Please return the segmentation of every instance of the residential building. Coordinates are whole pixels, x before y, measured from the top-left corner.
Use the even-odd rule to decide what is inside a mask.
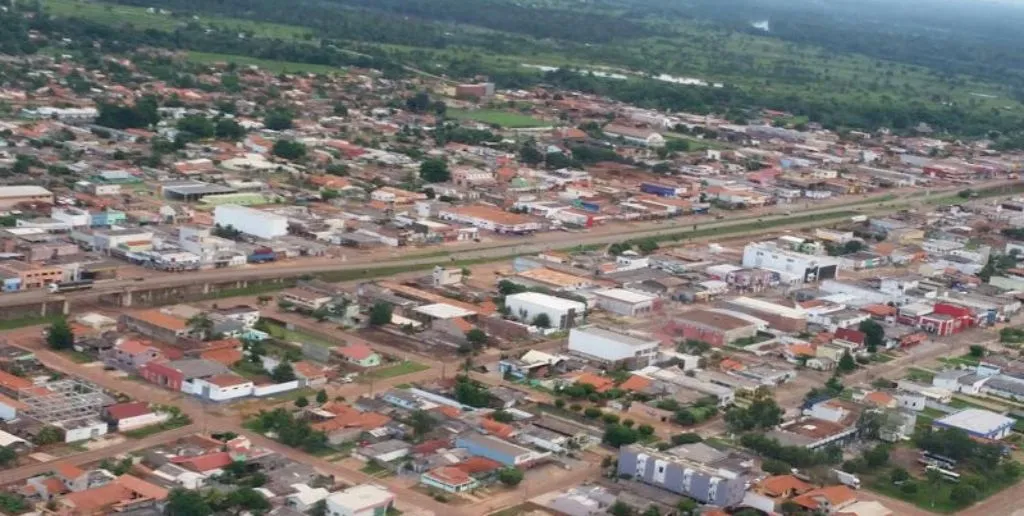
[[[475,489],[479,486],[478,481],[459,468],[452,466],[444,466],[423,473],[420,478],[420,483],[426,486],[438,489],[451,493],[458,493]]]
[[[505,305],[509,310],[510,314],[529,324],[534,322],[540,314],[544,314],[548,319],[551,328],[566,329],[573,328],[586,313],[586,304],[581,302],[536,292],[524,292],[507,296],[505,300]]]
[[[837,277],[840,262],[836,259],[830,257],[805,254],[787,250],[780,247],[774,242],[755,242],[745,246],[742,264],[746,267],[757,267],[774,271],[797,278],[803,282],[814,282]]]
[[[38,186],[24,185],[19,186],[4,186],[0,187],[0,209],[5,210],[9,210],[15,207],[19,204],[54,204],[54,197],[53,193],[46,189]]]
[[[800,308],[790,307],[756,298],[744,297],[738,297],[724,302],[730,309],[745,313],[766,321],[774,328],[788,332],[801,332],[806,330],[808,319],[806,311]]]
[[[588,326],[580,328],[573,328],[570,332],[568,343],[569,351],[585,358],[610,366],[624,366],[632,368],[640,368],[648,366],[655,357],[660,346],[660,341],[619,332],[609,329],[596,326]]]
[[[150,309],[139,312],[122,314],[119,320],[120,324],[127,329],[152,338],[158,341],[174,343],[180,338],[187,336],[190,330],[187,320],[169,314],[159,309]]]
[[[349,363],[365,368],[379,366],[381,363],[381,356],[377,353],[365,343],[354,343],[343,347],[335,348],[335,352],[341,356]]]
[[[482,229],[501,234],[528,234],[542,230],[543,226],[541,222],[529,216],[508,212],[495,207],[483,205],[472,205],[457,207],[444,207],[439,209],[438,216],[441,220],[457,222],[470,225]]]
[[[709,466],[699,462],[635,445],[620,447],[618,463],[618,476],[631,478],[636,481],[655,486],[692,498],[702,503],[724,507],[732,506],[740,503],[744,497],[747,479],[736,473],[723,468]]]
[[[126,431],[161,423],[165,421],[170,417],[168,413],[154,411],[146,402],[128,402],[126,403],[120,403],[108,406],[103,409],[102,417],[119,431]]]
[[[274,239],[288,234],[288,218],[268,212],[237,205],[217,205],[214,211],[214,219],[216,224],[222,227],[231,227],[245,234],[264,239]]]

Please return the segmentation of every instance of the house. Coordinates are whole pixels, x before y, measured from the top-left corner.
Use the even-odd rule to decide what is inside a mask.
[[[856,493],[850,487],[843,485],[836,485],[815,489],[800,495],[793,498],[793,502],[801,506],[810,511],[829,514],[836,513],[842,513],[843,509],[851,505],[857,501]]]
[[[475,489],[479,486],[478,481],[459,468],[452,466],[444,466],[423,473],[420,478],[420,483],[426,486],[438,489],[451,493],[458,493]]]
[[[467,450],[470,454],[491,459],[507,466],[516,466],[525,464],[538,458],[540,455],[528,449],[492,436],[469,433],[465,433],[456,439],[456,446]]]
[[[121,315],[119,322],[121,326],[159,341],[175,343],[179,338],[186,337],[189,333],[190,329],[186,320],[169,314],[159,309],[152,309],[139,312]]]
[[[142,340],[129,338],[124,338],[118,340],[114,347],[109,350],[105,353],[104,361],[109,365],[134,371],[148,362],[154,360],[164,358],[159,349]]]
[[[23,402],[14,399],[0,393],[0,419],[7,421],[11,421],[17,419],[19,411],[23,411],[28,410],[29,406]]]
[[[333,300],[333,296],[327,293],[318,290],[299,287],[295,287],[282,291],[279,295],[279,300],[284,303],[289,304],[301,309],[309,311],[316,311],[324,307]]]
[[[395,439],[391,439],[359,448],[353,451],[352,455],[357,458],[368,462],[372,460],[381,463],[389,463],[408,456],[411,448],[410,444],[400,440]]]
[[[300,387],[316,387],[321,386],[327,383],[328,379],[327,375],[328,371],[325,367],[311,361],[304,360],[293,363],[292,366]]]
[[[103,409],[102,418],[119,431],[125,431],[161,423],[167,420],[171,416],[165,412],[156,412],[145,402],[127,402],[108,406]]]
[[[351,487],[329,495],[326,499],[326,507],[328,516],[381,516],[387,513],[395,501],[395,495],[383,487],[371,484],[364,484]]]
[[[288,495],[285,502],[285,506],[302,514],[308,514],[315,505],[326,498],[330,495],[330,491],[323,487],[313,488],[308,485],[299,483],[292,485],[296,492]]]
[[[754,489],[755,492],[773,498],[785,500],[804,493],[814,490],[815,486],[797,478],[792,475],[777,475],[768,477],[757,483]]]
[[[310,416],[313,421],[312,428],[325,433],[332,444],[340,444],[358,439],[363,432],[368,432],[383,427],[391,421],[389,417],[375,412],[361,411],[349,405],[338,402],[329,402],[321,407],[310,410]]]
[[[175,391],[180,391],[192,394],[194,390],[193,382],[198,379],[211,377],[229,372],[228,368],[219,363],[202,359],[184,359],[167,362],[150,361],[139,369],[139,374],[148,381]]]
[[[611,367],[623,366],[635,369],[645,367],[651,363],[656,355],[661,343],[657,340],[644,338],[596,326],[588,326],[581,328],[573,328],[570,332],[568,343],[569,351],[586,359]]]
[[[623,316],[634,317],[644,316],[660,309],[661,303],[660,299],[656,296],[632,290],[613,288],[594,292],[597,307],[603,310]]]
[[[336,348],[335,352],[343,357],[347,362],[364,368],[375,367],[381,365],[381,356],[377,353],[365,343],[355,343],[342,347]]]
[[[117,512],[129,512],[143,510],[156,510],[159,503],[166,499],[168,495],[168,490],[130,475],[122,475],[112,482],[96,488],[71,493],[56,500],[56,506],[55,513],[62,516],[97,516],[111,514]]]
[[[214,401],[228,401],[252,395],[255,385],[253,381],[232,373],[225,373],[203,378],[197,378],[192,381],[192,394]]]

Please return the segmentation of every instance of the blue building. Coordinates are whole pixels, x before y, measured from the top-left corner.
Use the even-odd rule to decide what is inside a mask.
[[[2,281],[2,292],[15,292],[21,290],[21,277],[14,275],[10,275],[8,276],[0,276],[0,281]]]
[[[126,214],[123,212],[115,210],[108,210],[97,212],[91,214],[91,227],[109,227],[113,225],[124,223],[126,220]]]
[[[507,466],[515,466],[537,459],[540,455],[528,449],[489,435],[469,433],[456,438],[456,447],[466,449],[471,455],[485,457],[491,459]]]
[[[984,409],[966,409],[933,421],[933,427],[949,429],[954,428],[959,429],[974,437],[995,440],[1002,439],[1010,434],[1015,423],[1015,419]]]

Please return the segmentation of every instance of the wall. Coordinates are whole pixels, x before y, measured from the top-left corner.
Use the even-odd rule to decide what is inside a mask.
[[[257,397],[262,396],[266,396],[296,389],[299,387],[299,381],[297,380],[278,384],[256,386],[252,390],[252,395]]]
[[[118,431],[125,431],[148,426],[164,422],[170,418],[170,414],[163,412],[152,412],[154,413],[145,414],[138,416],[123,419],[118,422]]]
[[[92,439],[93,438],[107,434],[108,426],[106,422],[98,421],[93,424],[69,430],[65,428],[65,442],[68,443]]]

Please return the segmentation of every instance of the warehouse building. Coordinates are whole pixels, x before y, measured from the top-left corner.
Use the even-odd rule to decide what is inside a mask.
[[[0,186],[0,209],[6,210],[12,208],[21,203],[41,203],[54,204],[54,197],[53,193],[46,189],[38,186],[26,185],[18,186]]]
[[[532,323],[539,315],[544,314],[549,318],[551,328],[566,329],[574,327],[577,323],[581,322],[586,311],[586,304],[581,302],[536,292],[524,292],[507,296],[505,302],[510,314],[527,323]]]
[[[288,218],[279,215],[242,206],[234,205],[220,205],[215,208],[215,223],[221,227],[231,227],[245,234],[264,239],[271,239],[287,235],[288,231]]]
[[[829,257],[805,254],[788,250],[780,247],[774,242],[755,242],[745,246],[742,263],[743,267],[754,267],[766,269],[797,278],[804,282],[815,282],[827,279],[833,279],[837,277],[839,266],[839,260]]]
[[[594,292],[597,307],[603,310],[623,316],[635,317],[647,315],[660,308],[660,302],[657,296],[631,290],[615,288],[602,290]]]
[[[706,342],[715,346],[724,346],[732,343],[740,339],[753,337],[757,334],[758,325],[744,318],[728,314],[723,311],[698,309],[686,312],[675,317],[667,324],[666,329],[673,335],[688,340],[696,340]]]
[[[933,428],[956,428],[962,430],[971,436],[986,439],[998,440],[1007,437],[1011,432],[1015,423],[1013,419],[985,409],[966,409],[933,421]]]
[[[808,319],[806,311],[802,309],[790,307],[759,299],[746,297],[740,297],[725,301],[729,309],[748,314],[768,322],[773,328],[787,332],[802,332],[806,330]]]
[[[570,333],[568,343],[568,349],[575,354],[589,360],[608,367],[625,367],[633,369],[643,368],[651,364],[657,354],[660,345],[659,341],[652,339],[646,339],[596,326],[590,326],[581,328],[573,328]]]

